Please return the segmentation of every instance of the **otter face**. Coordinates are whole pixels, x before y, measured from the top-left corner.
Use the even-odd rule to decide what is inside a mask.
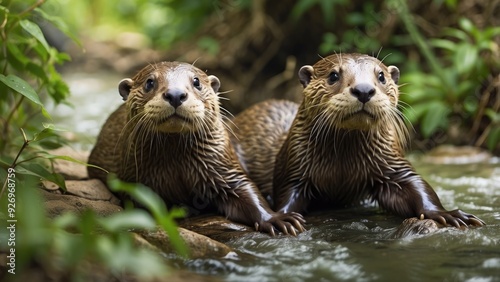
[[[185,63],[171,62],[164,62],[148,66],[143,69],[132,79],[123,79],[119,84],[119,92],[128,105],[131,115],[129,120],[146,125],[151,130],[166,133],[195,132],[199,130],[211,120],[217,117],[213,112],[218,112],[218,99],[217,92],[220,86],[220,80],[214,76],[208,76],[196,67]]]
[[[381,123],[391,122],[391,120],[397,112],[398,94],[397,84],[399,77],[399,69],[394,66],[387,67],[378,60],[367,55],[355,54],[344,55],[338,54],[329,56],[319,61],[313,66],[303,66],[299,72],[299,78],[304,87],[304,102],[308,108],[316,108],[316,119],[326,119],[334,127],[347,129],[368,130]]]

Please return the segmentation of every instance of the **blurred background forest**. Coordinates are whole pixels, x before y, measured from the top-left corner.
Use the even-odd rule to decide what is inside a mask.
[[[261,0],[161,1],[128,0],[93,1],[53,0],[44,4],[43,10],[52,15],[57,15],[80,41],[83,48],[74,45],[73,40],[62,37],[47,25],[42,26],[50,42],[60,50],[69,53],[74,60],[65,66],[81,68],[87,72],[106,69],[129,76],[149,62],[161,60],[177,60],[192,62],[220,78],[228,101],[223,101],[224,106],[234,114],[254,103],[272,97],[300,100],[301,87],[297,79],[297,71],[302,65],[315,63],[320,57],[335,53],[357,52],[370,54],[383,60],[386,65],[397,65],[401,71],[401,109],[415,128],[412,149],[427,150],[441,143],[482,146],[499,154],[500,126],[500,48],[500,1],[478,0],[465,1],[451,0],[428,0],[414,1],[392,0],[368,1],[328,0],[265,1]]]

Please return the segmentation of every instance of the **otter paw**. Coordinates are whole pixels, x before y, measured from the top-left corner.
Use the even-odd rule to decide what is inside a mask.
[[[302,225],[306,222],[302,215],[298,213],[292,212],[290,213],[275,213],[269,220],[260,222],[260,223],[255,222],[255,228],[257,231],[266,232],[274,236],[276,235],[276,231],[280,232],[286,235],[290,235],[297,236],[297,234],[302,232],[306,230]]]
[[[420,214],[419,218],[422,219],[426,218],[434,220],[443,225],[450,225],[459,228],[462,226],[467,227],[468,225],[477,226],[482,226],[487,224],[485,222],[474,215],[466,213],[458,209],[457,210],[447,211],[425,211]]]

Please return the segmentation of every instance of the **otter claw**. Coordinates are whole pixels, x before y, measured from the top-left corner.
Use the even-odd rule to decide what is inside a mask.
[[[477,218],[472,217],[470,218],[469,219],[470,223],[475,226],[481,226],[486,225],[485,222]]]
[[[432,219],[441,224],[445,226],[449,225],[453,226],[460,229],[463,225],[467,229],[468,225],[481,226],[485,225],[484,221],[471,214],[466,213],[460,210],[454,210],[452,211],[426,211],[420,214],[420,219],[427,218]]]

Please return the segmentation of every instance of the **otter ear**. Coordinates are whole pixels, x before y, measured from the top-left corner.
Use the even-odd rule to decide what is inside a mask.
[[[390,74],[392,79],[395,83],[396,85],[398,82],[400,77],[400,73],[399,69],[395,66],[390,66],[389,65],[388,70]]]
[[[129,78],[127,78],[122,80],[121,80],[118,87],[119,93],[122,97],[124,101],[126,101],[131,90],[133,84],[133,80]]]
[[[215,93],[217,93],[220,87],[220,81],[216,76],[212,75],[211,74],[208,78],[210,82],[210,84]]]
[[[306,65],[301,67],[298,74],[299,76],[299,80],[305,89],[310,82],[314,71],[313,67],[309,65]]]

